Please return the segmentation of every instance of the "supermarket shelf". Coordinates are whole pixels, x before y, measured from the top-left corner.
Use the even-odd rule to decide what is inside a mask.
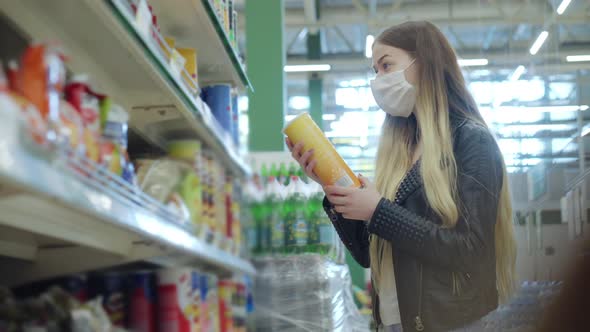
[[[222,274],[234,272],[253,274],[255,269],[249,262],[209,244],[175,222],[175,216],[149,197],[105,172],[94,171],[91,177],[78,171],[85,164],[76,163],[74,158],[37,148],[27,140],[16,119],[18,110],[2,109],[0,113],[3,119],[0,123],[0,209],[0,256],[8,256],[28,263],[11,264],[12,273],[0,275],[0,282],[10,285],[58,275],[119,264],[138,260],[165,261],[161,257],[174,257],[177,263],[205,266]]]
[[[216,153],[234,175],[248,175],[249,169],[238,154],[229,137],[219,126],[208,108],[198,97],[191,94],[179,76],[173,74],[170,65],[153,40],[141,34],[136,28],[134,16],[127,0],[59,0],[53,1],[31,0],[0,0],[0,13],[4,15],[33,40],[40,41],[61,41],[65,52],[69,57],[68,66],[74,73],[88,73],[96,89],[113,97],[115,101],[130,111],[130,126],[149,142],[164,149],[168,141],[183,138],[199,138]],[[218,59],[228,58],[227,53],[217,54]],[[206,43],[204,49],[213,48]]]
[[[163,33],[169,35],[174,36],[178,44],[184,47],[196,47],[198,52],[199,70],[200,81],[207,83],[223,83],[234,82],[243,88],[248,87],[252,88],[245,71],[240,62],[239,58],[222,26],[209,0],[149,0],[158,16],[158,23]]]

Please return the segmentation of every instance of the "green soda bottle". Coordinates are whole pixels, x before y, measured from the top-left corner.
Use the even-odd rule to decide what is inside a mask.
[[[290,191],[290,197],[287,204],[291,204],[291,208],[287,222],[286,228],[287,232],[287,238],[286,242],[287,252],[292,253],[299,253],[304,252],[308,242],[308,226],[305,213],[306,207],[306,201],[300,179],[295,176],[291,178],[290,186],[292,186],[292,191]]]
[[[279,172],[279,181],[278,181],[281,185],[285,185],[287,184],[289,180],[289,176],[287,168],[285,163],[283,162],[280,163]]]
[[[293,181],[293,177],[290,177],[289,184],[286,186],[284,199],[283,210],[284,219],[285,241],[284,254],[294,253],[295,235],[294,229],[295,219],[295,212],[293,204],[293,189],[295,184]]]
[[[264,205],[264,217],[262,223],[262,253],[267,254],[272,253],[272,231],[274,223],[276,219],[276,210],[275,205],[277,200],[276,195],[276,186],[277,181],[275,177],[271,175],[268,179],[265,189],[263,207]]]
[[[319,238],[318,245],[318,253],[325,255],[335,255],[335,247],[334,245],[336,240],[335,231],[331,222],[323,207],[323,202],[324,194],[321,188],[318,185],[318,188],[315,192],[312,198],[312,205],[314,206],[316,225]]]
[[[283,210],[282,185],[274,178],[268,185],[267,189],[269,193],[268,197],[270,224],[270,243],[272,254],[279,254],[283,252],[285,244],[284,241],[284,219],[282,214]]]
[[[289,252],[287,248],[288,239],[289,233],[288,229],[289,221],[293,212],[293,207],[289,198],[293,187],[290,181],[288,185],[282,187],[282,193],[280,197],[281,199],[281,208],[280,217],[283,223],[282,246],[281,254],[286,254]]]
[[[302,181],[305,183],[310,183],[310,182],[306,174],[302,168],[299,168],[296,173],[297,177]]]
[[[278,179],[280,175],[279,170],[275,162],[271,166],[270,170],[270,174],[268,174],[276,179]]]
[[[311,253],[320,253],[320,230],[319,225],[318,212],[321,208],[321,203],[318,205],[315,195],[315,191],[316,183],[311,183],[306,186],[308,186],[307,205],[307,213],[306,218],[308,221],[309,232],[308,233],[308,247],[307,251]]]
[[[257,195],[252,203],[251,207],[251,211],[254,223],[256,237],[254,249],[254,254],[262,254],[264,245],[264,224],[265,214],[264,207],[261,195]]]
[[[242,226],[245,232],[246,236],[246,243],[248,250],[252,253],[256,253],[257,249],[257,232],[256,223],[254,215],[255,200],[255,196],[257,192],[253,181],[248,181],[245,186],[244,199],[244,204],[246,208],[242,210],[243,212],[243,222]]]
[[[297,168],[296,164],[291,162],[289,165],[289,167],[288,171],[289,177],[296,175],[298,175],[298,166]]]
[[[263,186],[267,184],[269,173],[266,163],[263,163],[260,172],[261,182]]]
[[[294,176],[298,175],[298,170],[296,165],[294,164],[296,163],[290,163],[289,165],[288,172],[288,176],[287,181],[285,185],[288,185],[292,176]]]

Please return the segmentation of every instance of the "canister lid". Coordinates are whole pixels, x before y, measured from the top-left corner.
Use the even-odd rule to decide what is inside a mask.
[[[288,122],[286,124],[283,128],[282,132],[285,134],[285,130],[292,124],[297,121],[300,117],[309,116],[309,113],[307,112],[303,112],[292,119]]]

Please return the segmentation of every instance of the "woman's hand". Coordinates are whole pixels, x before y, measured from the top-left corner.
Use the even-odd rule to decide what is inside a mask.
[[[321,183],[318,177],[313,171],[314,168],[317,164],[316,160],[310,160],[313,154],[313,149],[308,151],[303,152],[303,143],[298,143],[293,145],[291,141],[287,138],[286,143],[288,147],[291,152],[293,158],[297,161],[304,171],[309,178],[321,185]]]
[[[368,221],[371,220],[377,206],[382,198],[381,194],[377,191],[376,186],[363,176],[359,174],[359,179],[363,186],[362,188],[331,186],[323,187],[329,201],[333,204],[336,212],[341,213],[344,218],[354,220]]]

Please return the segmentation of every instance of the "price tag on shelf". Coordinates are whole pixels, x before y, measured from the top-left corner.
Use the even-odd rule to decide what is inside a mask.
[[[136,25],[139,33],[146,38],[150,38],[151,34],[152,20],[152,14],[147,4],[146,0],[139,0],[137,5],[136,18]]]
[[[171,54],[170,61],[170,67],[172,76],[176,79],[180,79],[181,74],[184,68],[184,66],[186,61],[184,57],[175,49],[173,49]]]

